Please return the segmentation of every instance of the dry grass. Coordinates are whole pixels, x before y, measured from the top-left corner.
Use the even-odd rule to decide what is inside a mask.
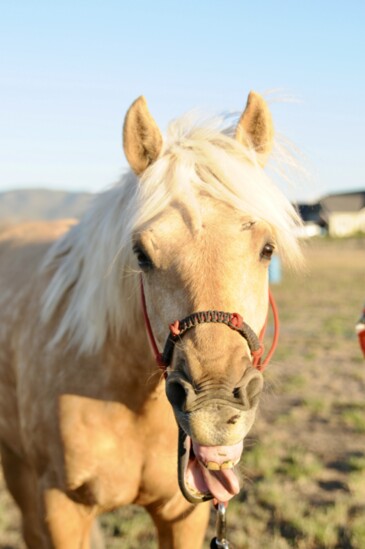
[[[247,442],[242,464],[243,488],[239,497],[231,503],[228,511],[229,537],[233,548],[240,549],[365,549],[365,369],[354,331],[354,325],[364,300],[365,239],[334,241],[325,239],[310,242],[306,250],[308,271],[305,276],[285,273],[282,285],[273,288],[281,312],[282,327],[280,346],[273,363],[265,375],[266,389],[255,428]],[[131,506],[102,517],[102,526],[106,536],[108,549],[156,548],[152,523],[143,510]],[[0,549],[22,549],[17,514],[3,486],[0,490]],[[214,516],[207,537],[207,548],[213,532]]]

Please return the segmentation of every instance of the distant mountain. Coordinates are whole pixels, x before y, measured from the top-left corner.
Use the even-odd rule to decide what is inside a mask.
[[[40,189],[26,189],[22,190],[17,190],[0,192],[0,222],[15,222],[25,220],[70,218],[79,218],[85,210],[90,202],[93,195],[85,192],[75,193],[71,192]]]

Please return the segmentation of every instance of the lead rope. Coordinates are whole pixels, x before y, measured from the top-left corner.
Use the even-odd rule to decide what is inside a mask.
[[[274,325],[274,330],[272,343],[270,348],[262,364],[259,359],[259,362],[254,366],[261,372],[265,370],[275,352],[278,343],[280,331],[280,324],[278,310],[274,297],[272,293],[269,288],[269,304],[271,308],[273,317]],[[263,343],[268,321],[268,315],[267,315],[265,323],[260,333],[259,338],[260,342]]]
[[[150,322],[148,315],[143,284],[142,275],[140,278],[140,287],[141,291],[142,307],[146,328],[148,335],[152,348],[154,354],[155,360],[159,368],[163,370],[166,375],[166,369],[162,358],[162,354],[159,350],[153,334],[152,328]]]

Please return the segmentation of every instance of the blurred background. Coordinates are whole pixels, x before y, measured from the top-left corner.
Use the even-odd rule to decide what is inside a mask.
[[[228,517],[230,538],[236,548],[304,549],[323,548],[365,549],[365,383],[364,364],[354,328],[365,298],[365,70],[365,3],[360,0],[318,2],[213,0],[190,1],[72,1],[2,0],[0,24],[1,71],[0,76],[0,225],[22,219],[80,217],[93,194],[116,182],[127,168],[121,145],[121,131],[124,114],[136,96],[145,95],[153,116],[163,131],[171,119],[193,108],[208,114],[240,112],[251,88],[264,95],[271,107],[279,143],[289,143],[303,169],[288,183],[280,182],[286,194],[297,205],[305,223],[302,234],[307,262],[306,272],[289,273],[277,265],[272,280],[282,319],[280,346],[266,376],[266,393],[258,420],[247,443],[242,465],[242,493],[230,506]],[[152,523],[144,512],[132,506],[101,518],[108,548],[155,548]],[[22,549],[17,511],[0,483],[0,549]]]

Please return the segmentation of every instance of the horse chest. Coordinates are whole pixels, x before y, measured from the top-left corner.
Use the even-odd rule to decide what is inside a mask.
[[[174,419],[164,403],[157,399],[149,405],[144,413],[140,414],[133,412],[122,404],[72,395],[63,395],[60,400],[60,429],[65,468],[65,481],[67,491],[78,499],[106,508],[110,508],[140,500],[149,500],[151,495],[156,493],[155,480],[160,477],[162,486],[169,491],[170,483],[176,490],[175,476],[176,448],[172,442],[171,435],[176,442]]]

